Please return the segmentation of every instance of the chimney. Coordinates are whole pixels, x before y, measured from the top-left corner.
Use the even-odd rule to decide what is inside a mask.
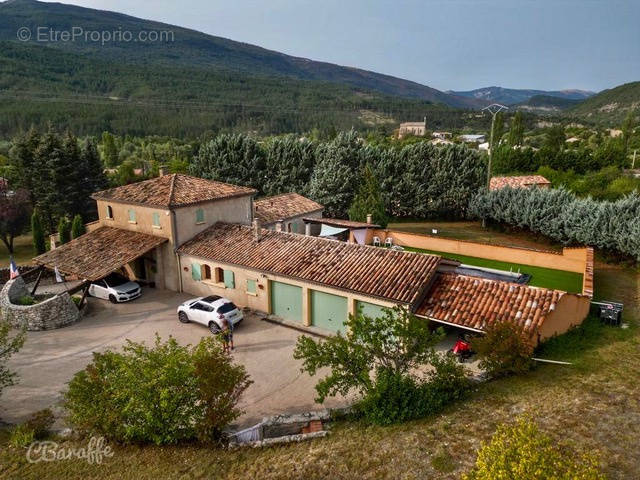
[[[169,169],[167,165],[160,165],[159,168],[159,176],[163,176],[168,174],[169,173]]]
[[[261,228],[259,220],[255,218],[252,223],[253,233],[255,243],[256,242],[260,242],[261,238]]]
[[[282,220],[278,220],[276,223],[275,228],[276,232],[282,232],[283,230],[283,222]]]
[[[372,214],[367,214],[366,219],[366,223],[368,224],[372,224]]]

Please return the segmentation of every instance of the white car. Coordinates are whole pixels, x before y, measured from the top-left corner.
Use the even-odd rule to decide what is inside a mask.
[[[130,280],[119,274],[115,272],[100,280],[92,282],[89,288],[89,295],[110,301],[114,303],[126,302],[138,298],[141,294],[141,288],[139,284]]]
[[[193,322],[202,324],[207,326],[213,334],[219,333],[222,329],[222,319],[226,318],[234,327],[243,320],[243,314],[234,303],[227,299],[216,295],[212,295],[205,297],[200,297],[186,301],[179,306],[177,310],[179,321],[183,323]]]

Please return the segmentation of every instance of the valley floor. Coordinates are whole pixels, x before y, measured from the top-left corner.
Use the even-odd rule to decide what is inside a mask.
[[[353,422],[338,422],[327,438],[299,444],[263,449],[222,450],[203,446],[155,447],[115,447],[115,454],[101,465],[90,465],[81,460],[28,464],[23,450],[3,448],[0,454],[0,477],[22,479],[59,478],[130,479],[174,478],[267,479],[379,479],[457,478],[473,464],[477,448],[492,435],[500,422],[512,422],[517,415],[530,415],[555,438],[569,441],[577,450],[597,453],[609,479],[635,479],[640,477],[640,361],[640,272],[598,260],[595,273],[597,298],[622,301],[625,305],[624,319],[629,328],[607,327],[592,319],[587,320],[582,328],[550,342],[537,354],[541,357],[572,362],[572,366],[542,365],[529,375],[505,379],[480,385],[468,399],[431,418],[390,427],[372,427]],[[497,241],[549,248],[524,237],[481,231],[477,224],[440,224],[443,235],[485,240],[488,235]],[[7,435],[6,430],[0,442],[5,447]]]

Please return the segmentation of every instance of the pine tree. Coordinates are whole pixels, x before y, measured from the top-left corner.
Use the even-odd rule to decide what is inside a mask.
[[[517,111],[512,120],[510,129],[509,133],[508,142],[510,146],[522,146],[524,139],[524,127],[522,115],[522,111]]]
[[[46,245],[45,236],[40,217],[40,215],[37,209],[34,209],[31,218],[31,227],[33,242],[33,246],[36,256],[46,252]]]
[[[104,132],[102,135],[102,151],[104,160],[104,164],[110,167],[116,167],[119,163],[119,154],[118,149],[116,145],[114,136],[108,132]]]
[[[364,222],[367,220],[367,216],[371,213],[373,222],[374,223],[386,228],[388,220],[380,189],[380,186],[371,168],[367,164],[363,171],[360,187],[349,210],[349,216],[350,220]]]
[[[60,244],[64,244],[70,242],[71,225],[68,220],[64,217],[60,217],[58,224],[58,231]]]
[[[81,215],[77,214],[73,219],[71,226],[71,239],[75,239],[86,233],[85,226]]]

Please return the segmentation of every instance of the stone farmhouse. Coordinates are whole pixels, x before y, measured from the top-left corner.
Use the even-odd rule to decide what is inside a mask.
[[[219,295],[229,298],[239,306],[263,312],[286,323],[317,327],[330,332],[342,330],[349,315],[359,310],[371,315],[379,315],[381,308],[402,304],[422,318],[481,332],[491,322],[514,321],[534,343],[564,331],[582,321],[588,313],[590,296],[522,285],[494,279],[469,277],[455,272],[459,263],[439,256],[371,246],[372,236],[390,235],[370,224],[350,225],[356,230],[365,231],[364,240],[355,243],[352,230],[344,241],[311,236],[311,228],[322,222],[322,205],[296,194],[286,194],[255,201],[256,190],[176,173],[94,193],[100,219],[88,225],[86,234],[35,258],[33,263],[88,282],[95,281],[114,271],[120,271],[131,278],[153,287],[190,293],[196,296]],[[349,229],[349,222],[337,223]],[[336,220],[326,222],[335,228]]]

